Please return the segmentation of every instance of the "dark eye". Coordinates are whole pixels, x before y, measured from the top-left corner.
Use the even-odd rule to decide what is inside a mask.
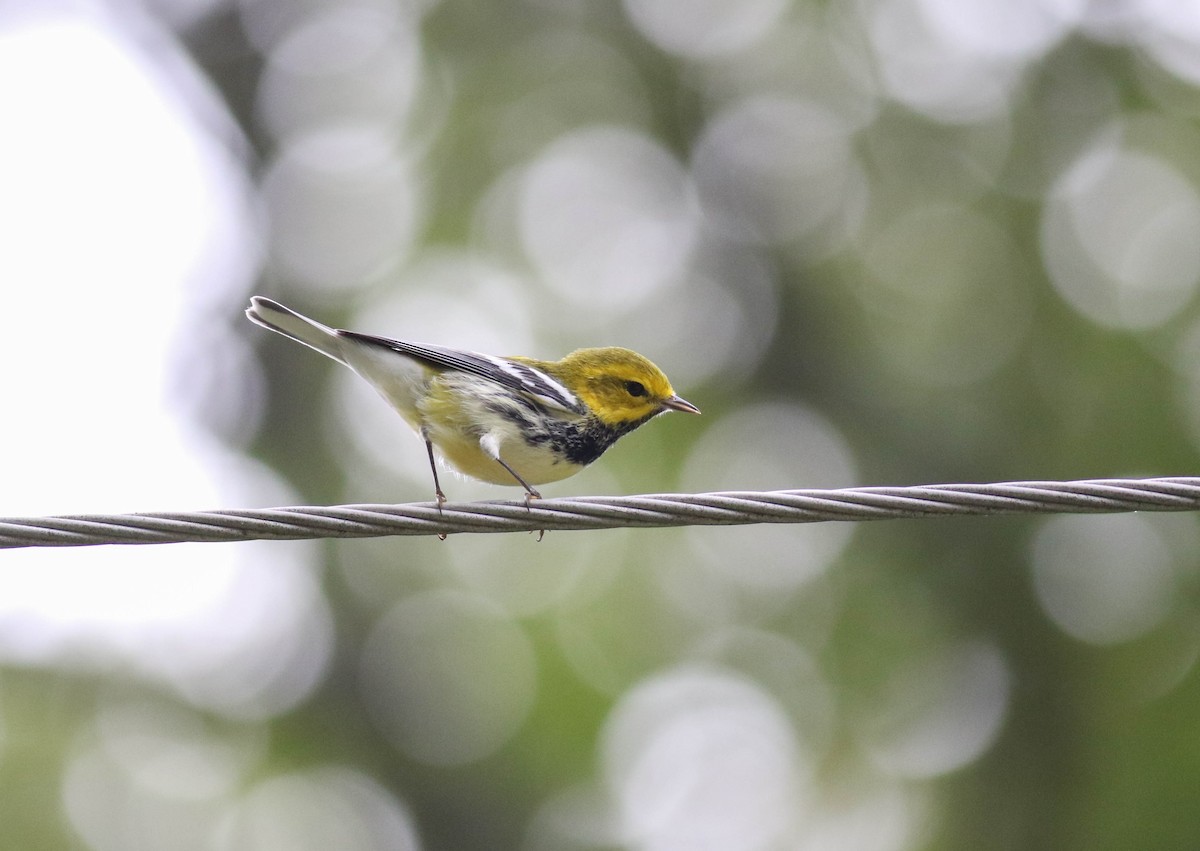
[[[625,388],[630,395],[636,397],[641,397],[645,396],[647,392],[645,387],[642,383],[635,381],[627,381],[625,384]]]

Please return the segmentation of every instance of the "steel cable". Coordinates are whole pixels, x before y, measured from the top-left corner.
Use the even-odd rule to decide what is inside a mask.
[[[1151,511],[1188,511],[1200,509],[1200,477],[1015,482],[988,484],[940,484],[920,486],[563,498],[522,502],[420,503],[294,507],[208,511],[0,518],[0,548],[88,546],[92,545],[368,537],[523,531],[797,523],[1001,514]]]

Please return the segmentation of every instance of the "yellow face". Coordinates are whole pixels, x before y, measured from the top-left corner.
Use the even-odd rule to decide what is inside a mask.
[[[633,351],[617,347],[578,349],[553,365],[553,372],[604,422],[609,425],[642,421],[674,406],[673,401],[677,399],[667,378],[655,364]]]

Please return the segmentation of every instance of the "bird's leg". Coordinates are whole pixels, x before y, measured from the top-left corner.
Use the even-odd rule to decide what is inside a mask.
[[[526,501],[528,505],[529,499],[541,499],[541,494],[524,480],[512,467],[501,458],[497,457],[496,459],[517,481],[520,484],[526,489]]]
[[[433,443],[426,438],[425,443],[435,485],[435,491],[436,499],[440,509],[441,505],[448,500],[442,489],[441,490],[434,454]]]
[[[524,480],[513,468],[500,457],[495,458],[526,490],[525,501],[528,508],[532,499],[542,499],[541,494]],[[539,531],[538,543],[542,540],[546,531],[543,529]]]
[[[447,498],[441,488],[435,462],[433,445],[430,440],[425,439],[425,443],[435,485],[435,494],[439,512],[441,512],[441,507]],[[447,536],[444,532],[437,533],[439,540],[444,541]]]

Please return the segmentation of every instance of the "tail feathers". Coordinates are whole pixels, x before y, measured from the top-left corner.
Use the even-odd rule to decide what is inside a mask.
[[[254,323],[290,338],[342,363],[346,362],[341,346],[341,339],[335,330],[302,315],[270,299],[260,296],[253,296],[245,315]]]

